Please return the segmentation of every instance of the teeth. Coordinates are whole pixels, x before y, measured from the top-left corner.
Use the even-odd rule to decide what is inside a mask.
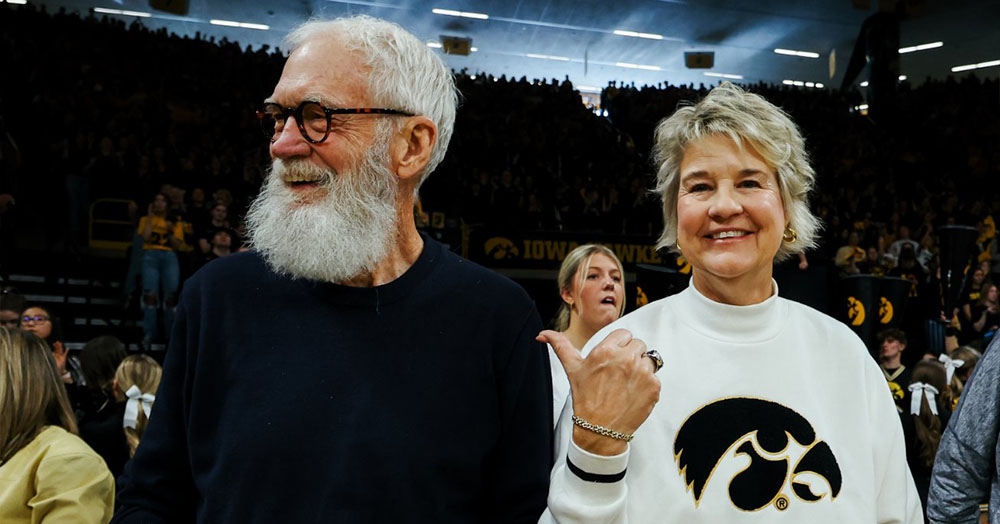
[[[319,178],[315,178],[302,174],[288,174],[283,177],[284,181],[289,183],[298,182],[315,182],[319,180]]]
[[[719,239],[737,237],[743,236],[749,233],[742,231],[726,231],[712,235],[712,239]]]

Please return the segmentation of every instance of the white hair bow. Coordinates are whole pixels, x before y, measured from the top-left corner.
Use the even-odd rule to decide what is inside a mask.
[[[964,360],[959,359],[953,360],[947,355],[942,353],[939,357],[939,361],[944,364],[946,371],[946,383],[950,384],[955,371],[957,369],[964,365]]]
[[[910,385],[908,389],[911,393],[911,400],[910,413],[913,415],[920,415],[920,410],[921,402],[925,394],[932,414],[938,415],[936,400],[936,396],[939,392],[936,388],[928,384],[920,382],[917,382]]]
[[[155,396],[149,393],[143,394],[137,386],[133,385],[124,393],[128,399],[126,406],[122,427],[136,429],[138,421],[139,406],[141,405],[147,419],[150,415],[152,405],[155,400]]]

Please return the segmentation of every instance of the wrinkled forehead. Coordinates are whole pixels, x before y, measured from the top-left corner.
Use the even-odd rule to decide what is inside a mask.
[[[293,51],[286,62],[281,76],[272,96],[268,100],[284,105],[294,105],[306,100],[312,100],[330,107],[362,107],[367,103],[368,79],[370,68],[366,65],[361,52],[350,47],[344,39],[335,34],[315,36],[308,39]]]

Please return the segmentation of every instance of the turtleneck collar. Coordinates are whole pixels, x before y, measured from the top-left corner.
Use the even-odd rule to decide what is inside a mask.
[[[684,325],[705,336],[727,343],[758,343],[772,339],[782,331],[786,317],[787,304],[779,300],[777,283],[772,279],[773,292],[771,296],[762,302],[747,306],[737,306],[720,303],[707,298],[696,289],[693,282],[683,291],[679,295],[680,300],[675,303],[674,313],[682,320]]]

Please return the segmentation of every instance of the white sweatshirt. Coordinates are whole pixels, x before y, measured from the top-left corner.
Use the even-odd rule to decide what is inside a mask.
[[[563,410],[556,434],[557,453],[546,511],[539,522],[582,523],[805,523],[816,524],[923,523],[921,505],[905,460],[905,446],[900,423],[886,380],[860,340],[847,326],[810,308],[776,296],[753,306],[730,306],[709,300],[691,286],[677,295],[650,304],[609,325],[595,335],[583,350],[584,356],[614,329],[624,328],[662,354],[665,364],[657,375],[662,384],[660,399],[625,453],[611,458],[589,454],[572,443],[571,403]]]

